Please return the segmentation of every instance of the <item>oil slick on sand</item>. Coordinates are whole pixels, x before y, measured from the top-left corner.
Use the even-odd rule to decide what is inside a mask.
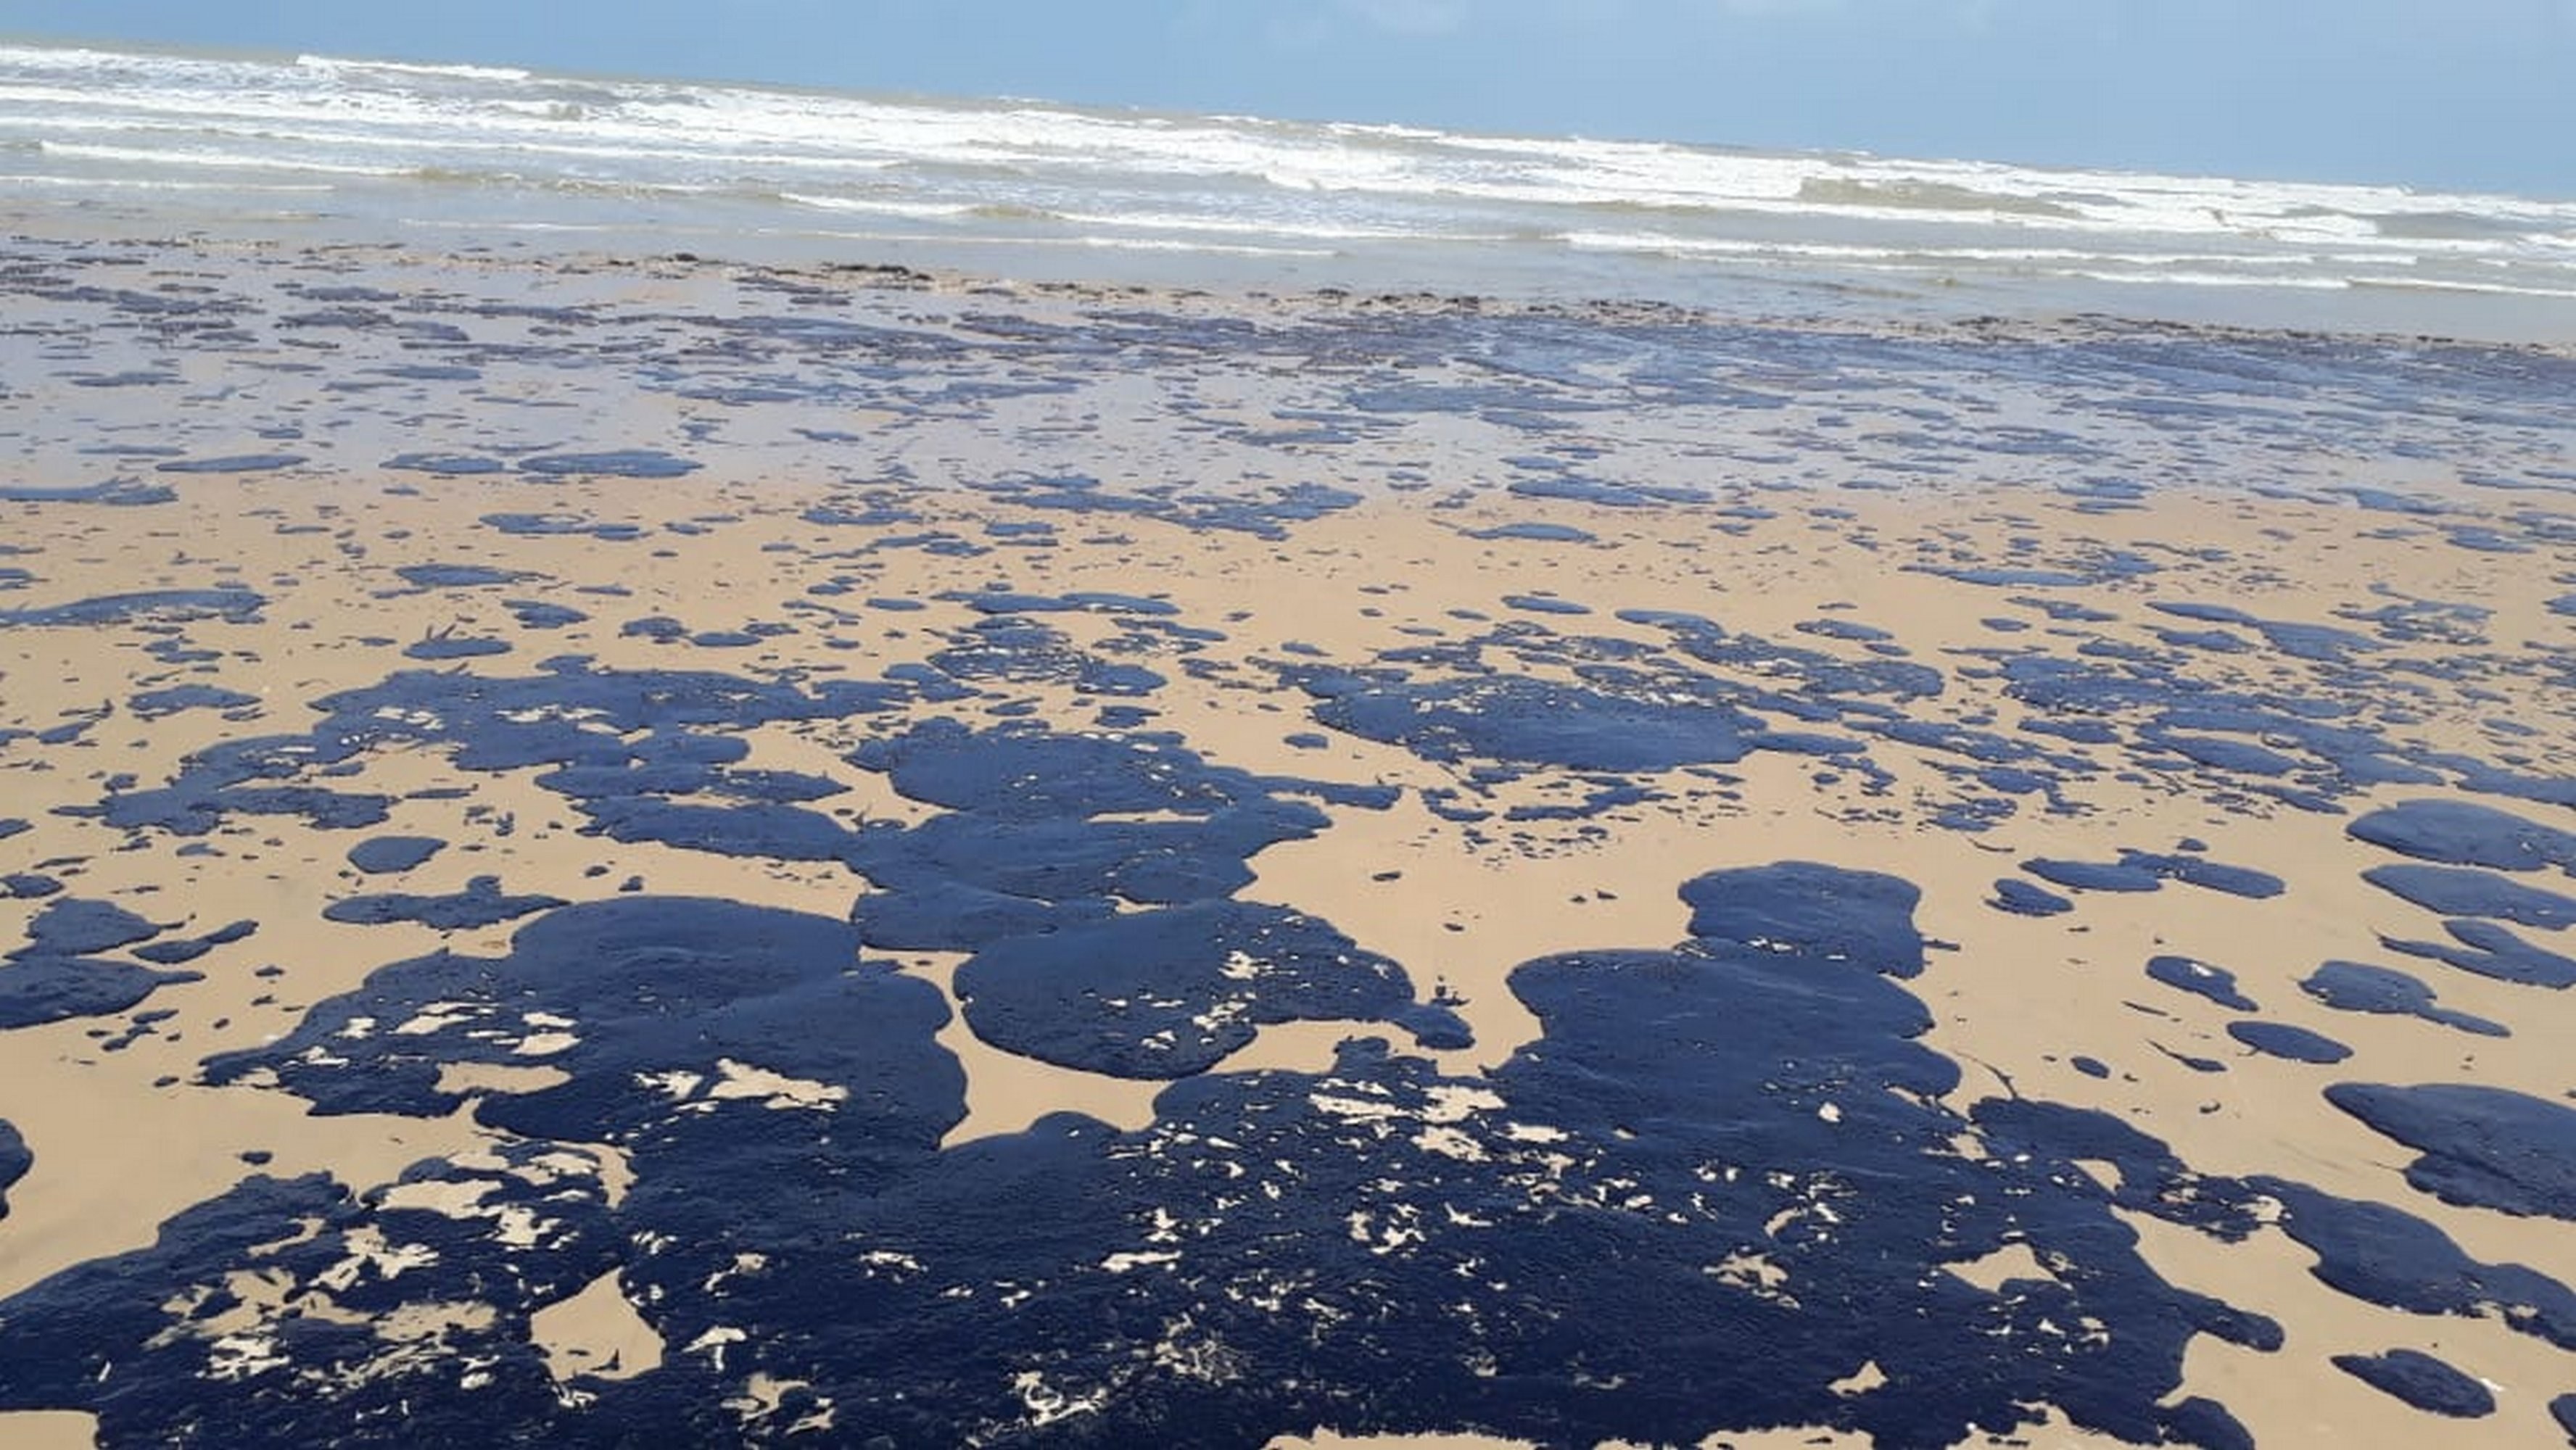
[[[22,238],[7,248],[15,453],[0,583],[1,923],[1,1403],[116,1444],[471,1439],[1240,1444],[1322,1432],[1673,1443],[1779,1428],[1939,1445],[2046,1424],[2134,1443],[2545,1443],[2576,1410],[2576,1109],[2567,1102],[2571,597],[2570,361],[2540,350],[2085,323],[1786,328],[1653,307],[1018,288],[910,273]]]

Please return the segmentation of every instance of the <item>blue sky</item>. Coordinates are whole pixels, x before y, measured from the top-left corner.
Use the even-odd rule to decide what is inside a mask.
[[[0,32],[686,76],[1516,131],[1878,151],[1883,153],[2576,194],[2576,0],[435,0],[0,0]]]

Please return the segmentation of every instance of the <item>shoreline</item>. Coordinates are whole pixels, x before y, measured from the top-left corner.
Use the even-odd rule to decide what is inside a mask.
[[[2437,344],[2564,354],[2576,351],[2576,309],[2561,304],[2535,311],[2529,298],[2445,286],[2215,287],[2129,282],[2088,293],[2039,284],[1876,282],[1860,274],[1798,273],[1727,264],[1608,274],[1534,258],[1511,287],[1462,292],[1443,284],[1456,270],[1437,259],[1403,263],[1392,254],[1226,255],[1059,240],[655,222],[450,224],[364,214],[188,212],[183,203],[87,202],[72,208],[0,208],[0,232],[50,241],[205,242],[246,249],[407,252],[420,259],[582,268],[641,266],[687,256],[690,264],[796,276],[916,272],[944,291],[1000,286],[1028,293],[1121,293],[1170,302],[1204,297],[1232,307],[1425,296],[1508,311],[1646,313],[1748,324],[1852,331],[2094,327],[2241,336],[2323,336],[2373,344]],[[101,221],[142,230],[102,238]],[[498,239],[468,245],[460,234]]]

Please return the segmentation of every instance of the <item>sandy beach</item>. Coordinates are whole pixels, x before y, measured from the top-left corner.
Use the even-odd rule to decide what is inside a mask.
[[[2576,358],[2546,349],[2068,319],[1832,326],[1629,304],[1020,284],[905,269],[110,237],[26,221],[0,249],[0,957],[0,1438],[13,1445],[537,1443],[2552,1444],[2576,1437],[2576,884]]]

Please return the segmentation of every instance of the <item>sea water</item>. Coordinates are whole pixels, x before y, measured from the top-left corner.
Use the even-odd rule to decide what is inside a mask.
[[[888,260],[1021,277],[1287,288],[1419,289],[1532,297],[1639,298],[1773,313],[2073,313],[2544,340],[2576,339],[2576,202],[2392,187],[2077,170],[1658,141],[1475,134],[1428,129],[412,64],[316,56],[88,48],[0,43],[0,207],[19,217],[91,213],[222,230],[320,226],[331,236],[578,250],[695,250],[754,261]]]

